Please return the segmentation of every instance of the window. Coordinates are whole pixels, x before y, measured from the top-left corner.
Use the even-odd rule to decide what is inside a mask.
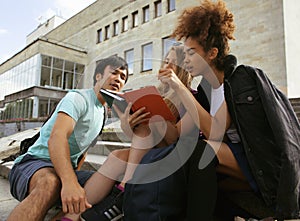
[[[152,68],[152,50],[153,48],[152,43],[148,43],[150,44],[143,45],[142,48],[142,57],[143,55],[142,64],[142,71],[144,71],[151,70]]]
[[[124,17],[122,19],[122,32],[124,32],[128,30],[128,16]]]
[[[133,28],[138,26],[138,11],[136,11],[132,13],[132,26]]]
[[[97,32],[97,43],[99,43],[103,41],[103,36],[102,29],[99,29]]]
[[[109,24],[108,26],[105,27],[105,40],[109,39],[110,37],[110,32],[109,34],[110,28]]]
[[[114,36],[118,35],[119,31],[119,25],[118,21],[115,21],[113,24],[113,36]]]
[[[149,16],[149,6],[145,6],[143,9],[143,23],[144,23],[148,22],[150,17]]]
[[[168,0],[168,12],[174,11],[176,9],[175,6],[175,0]]]
[[[127,74],[133,74],[133,70],[134,54],[134,50],[132,49],[125,51],[125,56],[124,56],[126,61],[128,65],[128,71],[129,73]]]
[[[78,86],[77,85],[77,84],[81,77],[84,71],[84,65],[79,64],[61,59],[44,55],[42,55],[42,62],[40,84],[42,86],[51,86],[58,87],[64,89],[72,89]]]
[[[161,0],[158,0],[160,1],[156,1],[154,4],[155,8],[155,18],[161,16],[162,14],[162,4]]]
[[[164,38],[162,39],[163,43],[162,46],[163,44],[163,53],[162,57],[164,58],[167,52],[168,52],[172,45],[174,45],[177,41],[173,38],[172,38],[166,37],[168,38]]]

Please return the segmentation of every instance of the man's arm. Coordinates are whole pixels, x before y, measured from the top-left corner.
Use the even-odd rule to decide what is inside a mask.
[[[83,212],[86,208],[90,208],[92,206],[87,202],[84,189],[80,185],[77,180],[74,170],[71,163],[70,154],[70,150],[68,142],[68,139],[73,131],[76,123],[70,116],[62,112],[59,112],[48,142],[49,152],[51,160],[54,166],[56,172],[60,179],[62,183],[61,197],[63,209],[64,212],[75,213]]]

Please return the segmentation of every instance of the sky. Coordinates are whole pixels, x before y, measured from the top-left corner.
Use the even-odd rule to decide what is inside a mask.
[[[38,27],[38,25],[44,22],[48,19],[55,15],[68,19],[69,18],[96,1],[97,0],[26,0],[10,0],[8,1],[2,2],[0,9],[0,64],[2,63],[23,49],[26,45],[26,36],[28,35]]]

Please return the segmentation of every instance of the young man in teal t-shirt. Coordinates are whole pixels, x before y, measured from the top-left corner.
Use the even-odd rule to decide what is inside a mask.
[[[120,91],[128,79],[128,69],[126,61],[117,56],[112,56],[107,58],[100,60],[96,68],[94,76],[94,87],[90,89],[72,90],[61,100],[52,116],[40,130],[40,136],[36,142],[30,147],[27,153],[18,157],[9,175],[10,186],[12,195],[21,202],[11,213],[7,220],[24,220],[28,221],[43,220],[48,210],[61,198],[63,211],[71,213],[79,213],[92,206],[87,201],[83,186],[92,174],[90,171],[75,171],[77,167],[77,163],[80,156],[85,153],[89,146],[98,135],[104,123],[104,107],[105,101],[99,92],[101,88],[107,89],[115,91]]]

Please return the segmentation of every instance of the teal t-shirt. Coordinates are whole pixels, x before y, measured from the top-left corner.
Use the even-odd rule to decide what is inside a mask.
[[[68,141],[69,145],[72,164],[74,168],[76,168],[78,159],[88,148],[91,143],[98,135],[102,127],[104,115],[104,108],[101,104],[97,98],[95,93],[93,89],[82,89],[80,90],[72,90],[66,94],[66,95],[59,103],[50,119],[42,127],[40,131],[40,136],[36,142],[29,148],[27,153],[25,153],[41,159],[46,159],[50,160],[48,148],[48,141],[54,124],[56,120],[57,114],[59,112],[63,112],[67,114],[74,119],[76,123],[75,127]],[[24,155],[18,157],[15,161],[15,163],[20,162]]]

